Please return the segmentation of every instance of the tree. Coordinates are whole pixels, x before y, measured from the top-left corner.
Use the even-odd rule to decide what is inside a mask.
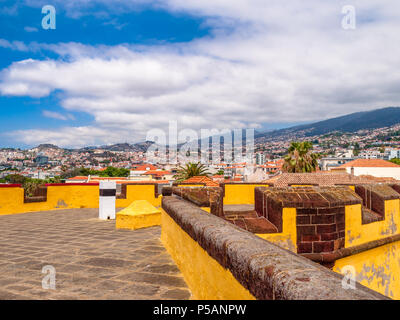
[[[217,175],[224,175],[224,171],[225,170],[219,169],[216,174]]]
[[[288,150],[288,154],[284,158],[284,164],[282,170],[286,172],[293,173],[300,173],[313,172],[317,170],[318,166],[318,162],[317,160],[321,155],[312,152],[313,147],[312,143],[308,141],[303,142],[292,142]]]
[[[178,169],[177,174],[174,175],[174,178],[178,181],[182,181],[190,178],[194,176],[207,176],[210,174],[207,170],[204,164],[199,163],[201,162],[196,163],[192,163],[190,162],[185,165],[187,166],[180,166]]]
[[[398,165],[400,165],[400,159],[398,158],[394,158],[389,161]]]
[[[8,183],[15,184],[23,184],[27,179],[27,178],[21,175],[17,174],[13,174],[6,176],[5,179]]]

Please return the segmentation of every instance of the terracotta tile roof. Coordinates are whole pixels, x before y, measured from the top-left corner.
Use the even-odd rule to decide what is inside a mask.
[[[392,162],[381,159],[356,159],[354,160],[346,163],[340,166],[338,167],[340,168],[355,167],[400,167],[400,166]]]
[[[172,173],[170,171],[154,170],[150,170],[146,172],[142,175],[159,175],[157,176],[168,175]]]
[[[372,180],[379,183],[379,182],[384,183],[397,183],[400,181],[392,177],[377,177],[369,175],[361,175],[358,177],[365,179]]]
[[[138,171],[144,171],[153,170],[157,170],[157,167],[153,166],[155,165],[147,164],[143,164],[138,166],[131,170]]]
[[[339,172],[335,173],[327,171],[319,171],[321,172],[307,173],[283,173],[263,182],[264,183],[272,185],[275,187],[286,187],[290,185],[312,185],[327,186],[342,185],[363,184],[376,183],[375,179],[370,179],[363,177],[356,176],[346,173]]]
[[[195,176],[193,177],[192,177],[183,181],[183,183],[194,183],[192,184],[201,183],[205,183],[206,186],[217,187],[220,185],[207,176]]]

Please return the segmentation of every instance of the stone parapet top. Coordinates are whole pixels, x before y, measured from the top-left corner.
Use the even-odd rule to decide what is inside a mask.
[[[162,206],[166,213],[195,241],[212,257],[232,273],[234,277],[258,299],[264,299],[301,300],[305,299],[316,300],[352,300],[387,299],[386,297],[367,288],[357,283],[357,290],[347,290],[342,287],[342,276],[322,266],[260,238],[216,216],[206,214],[199,208],[190,202],[174,197],[163,197]]]

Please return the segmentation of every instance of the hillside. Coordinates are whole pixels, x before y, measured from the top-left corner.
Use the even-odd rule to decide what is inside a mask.
[[[270,138],[289,135],[308,136],[320,135],[335,131],[346,132],[355,132],[359,130],[387,127],[400,123],[400,107],[387,107],[389,108],[378,109],[371,111],[363,112],[359,112],[310,124],[303,125],[257,134],[255,138]]]

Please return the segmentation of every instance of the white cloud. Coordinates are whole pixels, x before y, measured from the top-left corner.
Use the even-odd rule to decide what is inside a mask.
[[[25,28],[24,26],[24,29],[25,31],[30,33],[33,32],[38,32],[38,29],[35,27],[26,26]]]
[[[155,5],[174,12],[183,11],[207,17],[207,22],[214,30],[214,35],[187,43],[152,46],[121,45],[112,47],[102,46],[87,46],[77,43],[45,44],[34,43],[24,44],[0,40],[0,46],[27,51],[50,50],[60,55],[58,60],[27,60],[14,63],[1,72],[0,92],[5,95],[44,97],[56,91],[62,91],[61,104],[66,110],[84,112],[94,116],[96,127],[76,128],[80,132],[85,129],[85,139],[77,140],[72,128],[66,128],[61,135],[39,130],[32,136],[21,131],[18,136],[24,143],[47,142],[46,138],[85,145],[88,141],[105,139],[119,141],[126,140],[137,141],[144,140],[146,131],[154,127],[166,129],[169,119],[178,120],[179,127],[191,129],[257,126],[267,122],[295,122],[316,120],[357,111],[400,104],[400,74],[395,71],[400,67],[398,39],[400,3],[392,0],[382,4],[372,0],[352,1],[357,10],[358,25],[356,30],[346,31],[341,28],[341,9],[345,2],[313,0],[308,1],[292,0],[284,4],[280,1],[167,0],[159,1]],[[86,14],[82,3],[71,1],[66,9]],[[120,9],[128,10],[143,3],[135,1],[126,1]]]
[[[14,138],[18,141],[22,141],[28,145],[37,145],[38,143],[43,141],[63,147],[77,147],[107,144],[112,144],[121,141],[121,134],[127,132],[115,131],[110,131],[95,127],[87,126],[81,127],[66,127],[56,130],[41,130],[37,129],[25,130],[18,130],[8,133],[9,138]]]
[[[67,120],[75,120],[75,117],[71,114],[64,114],[66,115],[56,112],[47,110],[43,110],[42,112],[43,116],[54,119],[66,121]]]

